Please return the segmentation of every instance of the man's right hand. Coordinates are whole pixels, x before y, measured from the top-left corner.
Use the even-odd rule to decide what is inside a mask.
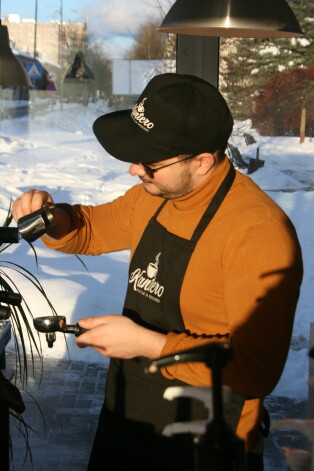
[[[42,208],[47,205],[51,208],[53,213],[54,202],[50,194],[45,191],[41,191],[34,189],[27,191],[15,200],[12,206],[12,214],[15,221],[17,221],[22,217]]]
[[[42,237],[47,238],[60,239],[71,231],[71,219],[68,213],[63,209],[55,206],[55,204],[49,192],[33,189],[28,191],[27,191],[15,200],[12,206],[12,215],[15,221],[17,221],[23,216],[25,216],[42,208],[48,206],[54,218],[54,227]]]

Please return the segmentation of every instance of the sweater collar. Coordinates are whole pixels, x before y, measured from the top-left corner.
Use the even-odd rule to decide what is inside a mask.
[[[221,183],[228,172],[231,164],[227,156],[224,160],[217,168],[208,178],[205,182],[200,185],[193,191],[181,197],[171,200],[169,200],[167,204],[171,203],[176,209],[185,210],[192,209],[198,207],[207,206],[215,194]]]

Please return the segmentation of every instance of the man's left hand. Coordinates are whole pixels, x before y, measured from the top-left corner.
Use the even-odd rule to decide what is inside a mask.
[[[154,359],[159,357],[166,341],[166,335],[145,328],[137,324],[127,317],[120,315],[103,315],[103,316],[84,318],[79,321],[79,326],[89,330],[75,339],[77,344],[80,348],[89,347],[93,348],[104,356],[112,358],[128,359],[140,356],[146,357],[150,359]]]

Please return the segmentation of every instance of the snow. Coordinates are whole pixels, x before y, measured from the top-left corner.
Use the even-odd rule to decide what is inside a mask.
[[[310,45],[311,43],[308,39],[303,37],[304,38],[291,38],[291,44],[292,46],[296,46],[298,44],[304,47],[306,47]],[[314,20],[313,19],[307,18],[306,20],[310,22]]]
[[[312,43],[306,38],[296,38],[296,42],[298,42],[301,46],[305,47],[310,45]]]
[[[265,48],[259,50],[259,54],[263,55],[266,54],[272,54],[274,56],[280,55],[280,49],[274,45],[270,45],[272,46],[263,47]]]
[[[128,174],[128,165],[109,156],[100,146],[92,132],[92,122],[99,116],[109,110],[103,101],[86,107],[75,104],[52,105],[42,114],[23,118],[0,121],[0,159],[1,177],[0,200],[0,223],[4,222],[10,202],[26,190],[35,188],[49,191],[56,202],[98,204],[109,201],[121,195],[138,180]],[[297,137],[260,137],[248,122],[236,123],[232,144],[237,146],[245,159],[254,158],[259,147],[259,158],[265,162],[264,166],[250,176],[288,213],[297,230],[304,256],[304,278],[297,310],[291,346],[285,369],[274,393],[289,398],[307,399],[308,389],[308,357],[310,325],[313,320],[312,298],[314,277],[314,232],[313,228],[314,186],[314,141],[308,137],[301,145]],[[65,316],[68,324],[74,324],[82,317],[121,313],[126,286],[129,255],[127,251],[92,257],[80,257],[63,254],[47,249],[40,240],[34,242],[39,264],[37,268],[33,252],[27,242],[21,239],[18,244],[13,244],[1,254],[1,266],[5,261],[16,263],[32,272],[40,281],[58,314]],[[52,350],[48,348],[43,334],[39,334],[44,356],[52,358],[70,358],[74,360],[100,363],[107,360],[92,349],[78,349],[73,335],[66,335],[69,352],[62,334],[58,333]],[[51,315],[50,307],[28,280],[6,268],[11,277],[15,279],[35,317]],[[258,142],[246,146],[242,132],[250,132]],[[13,349],[12,340],[7,348]],[[81,262],[86,265],[88,272]]]

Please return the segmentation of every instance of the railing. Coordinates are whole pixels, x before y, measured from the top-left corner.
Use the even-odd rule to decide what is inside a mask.
[[[306,450],[302,449],[285,447],[282,448],[287,463],[292,471],[314,471],[314,323],[310,323],[310,330],[309,371],[308,394],[308,419],[278,419],[271,424],[271,430],[294,430],[306,436],[310,444],[310,449]]]

